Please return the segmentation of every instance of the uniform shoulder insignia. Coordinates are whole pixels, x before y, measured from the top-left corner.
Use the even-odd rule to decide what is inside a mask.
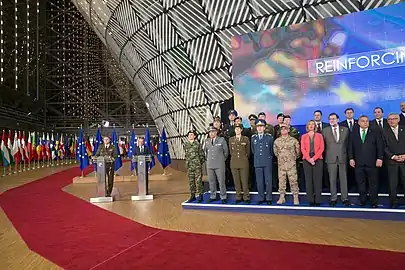
[[[257,137],[257,134],[253,134],[252,137]]]

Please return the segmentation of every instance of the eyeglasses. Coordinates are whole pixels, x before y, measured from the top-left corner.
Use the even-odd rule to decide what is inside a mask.
[[[392,121],[393,120],[399,120],[399,118],[388,118],[388,120]]]

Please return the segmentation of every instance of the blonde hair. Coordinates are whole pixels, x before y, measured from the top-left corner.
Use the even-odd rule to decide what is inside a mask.
[[[306,130],[308,133],[309,129],[309,125],[311,122],[314,123],[315,126],[316,124],[314,120],[309,120],[308,122],[307,120],[306,126]]]

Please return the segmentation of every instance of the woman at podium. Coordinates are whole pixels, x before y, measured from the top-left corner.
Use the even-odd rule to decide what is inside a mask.
[[[115,160],[118,156],[118,152],[114,145],[110,143],[110,138],[106,136],[103,139],[104,144],[100,145],[98,148],[95,156],[97,157],[101,156],[105,157],[105,170],[107,178],[105,189],[106,197],[111,197],[112,189],[113,191],[114,177],[114,164]]]

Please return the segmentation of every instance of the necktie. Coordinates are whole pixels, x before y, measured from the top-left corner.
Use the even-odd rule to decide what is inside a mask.
[[[143,146],[142,148],[141,146],[141,154],[143,154],[144,150]]]
[[[396,129],[392,130],[394,131],[394,135],[395,135],[397,142],[398,140],[398,130]]]
[[[212,145],[214,145],[214,139],[212,139]]]
[[[317,125],[317,132],[320,133],[321,131],[321,126],[319,122]]]
[[[353,124],[352,126],[352,121],[349,121],[349,128],[351,132],[352,130]]]
[[[259,137],[260,141],[262,138],[262,134],[260,134]]]
[[[366,135],[366,131],[367,130],[363,129],[362,130],[361,139],[363,144],[365,141]]]
[[[338,141],[337,128],[338,127],[334,127],[333,129],[333,133],[335,141],[337,142]]]
[[[382,125],[382,124],[381,120],[378,120],[378,124],[381,129],[383,128]]]

